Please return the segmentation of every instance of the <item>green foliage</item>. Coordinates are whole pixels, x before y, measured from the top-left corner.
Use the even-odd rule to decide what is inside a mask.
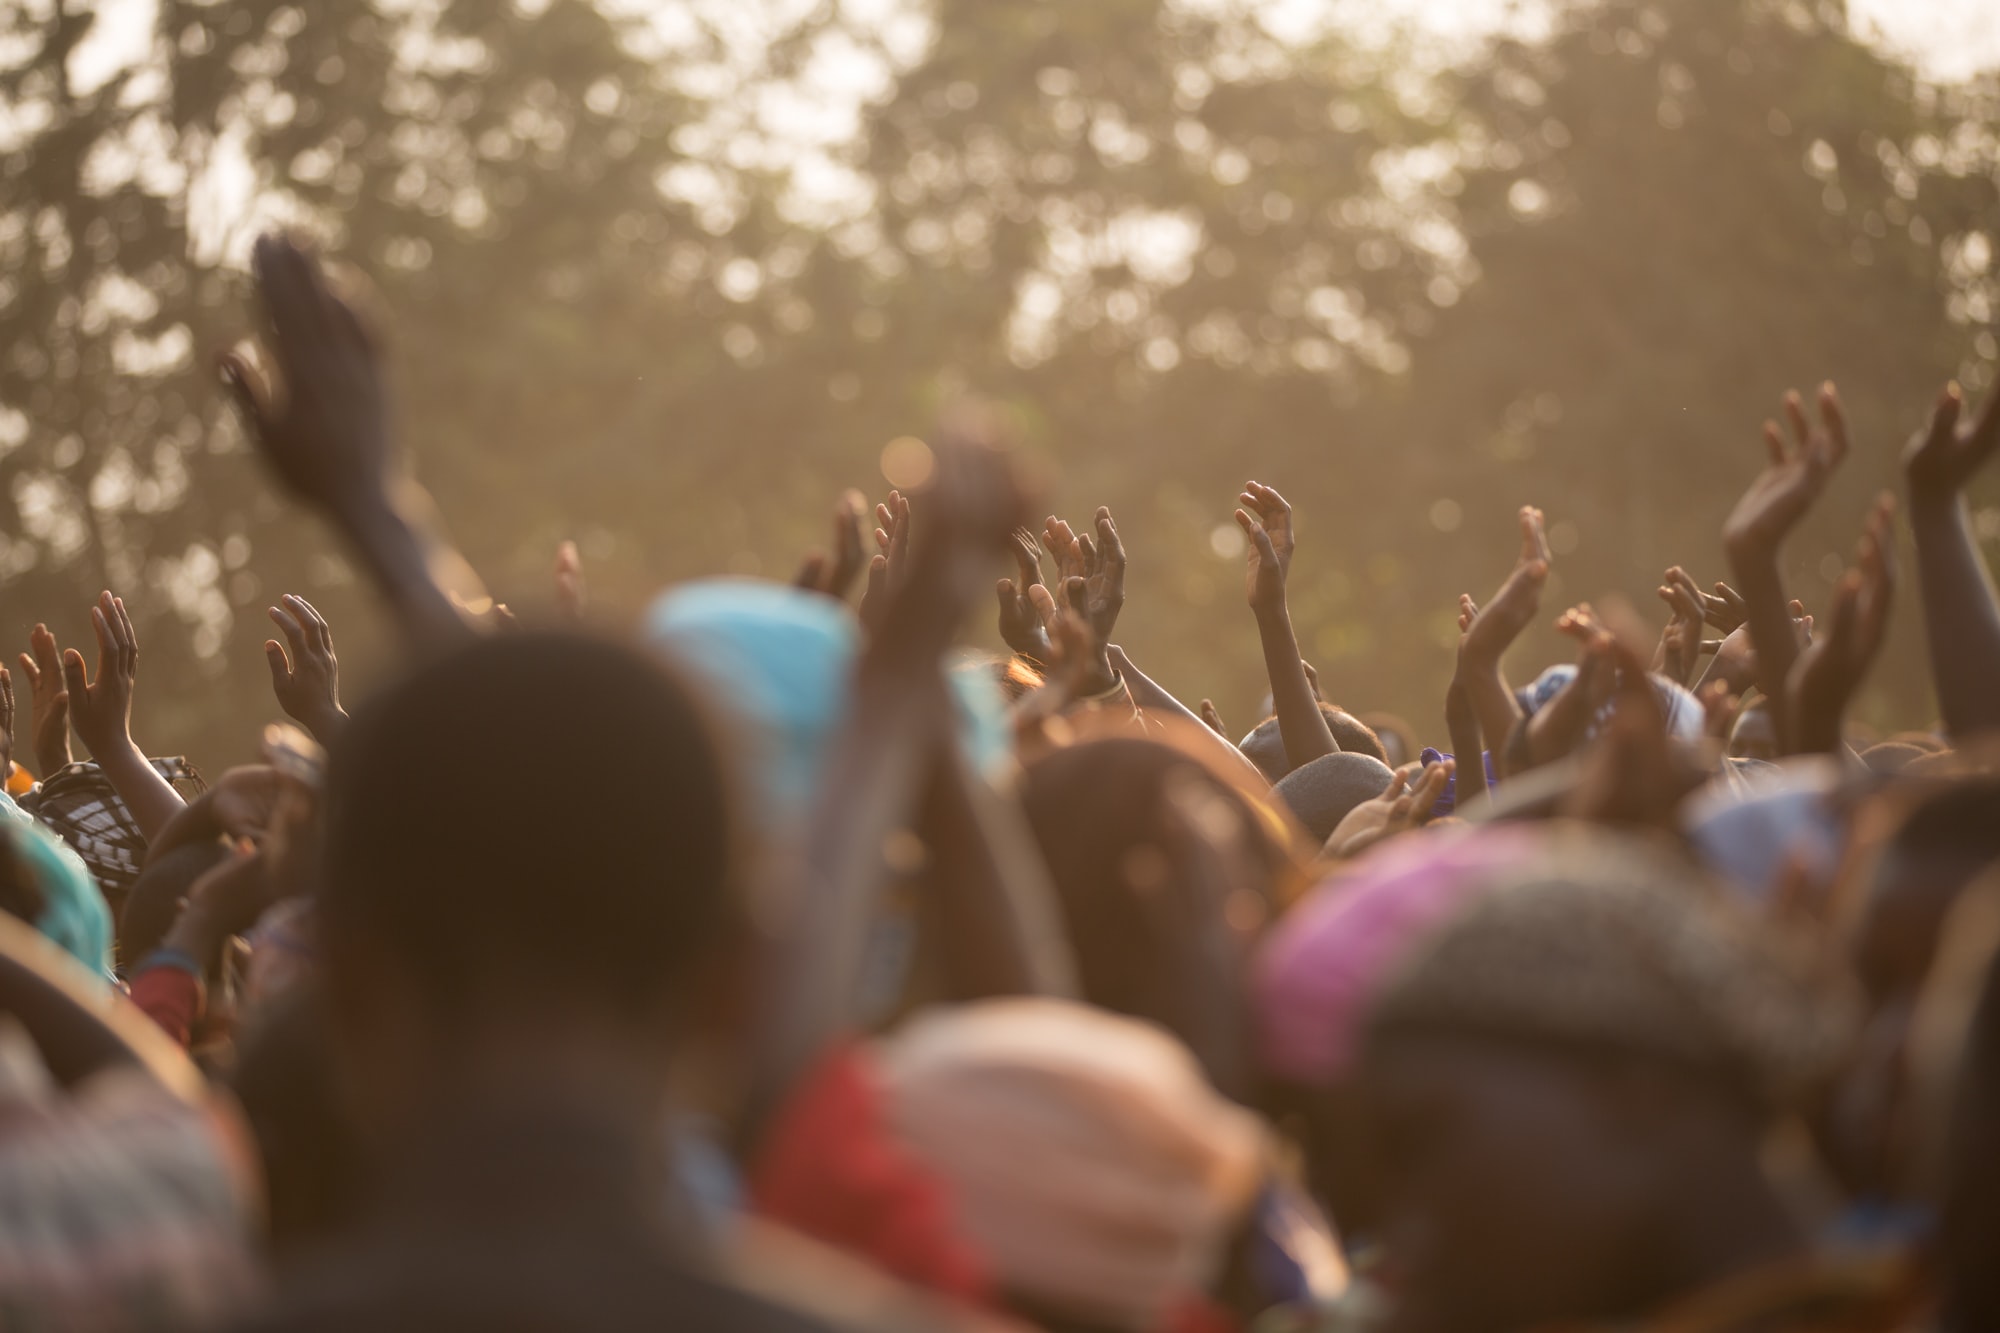
[[[320,529],[271,492],[213,386],[211,356],[251,331],[239,261],[256,227],[286,221],[315,233],[378,294],[411,454],[457,537],[503,598],[533,607],[557,539],[580,537],[597,602],[628,614],[666,580],[723,570],[787,577],[844,485],[879,489],[878,452],[965,385],[1009,403],[1029,446],[1054,461],[1062,513],[1112,504],[1131,553],[1131,598],[1119,637],[1151,675],[1246,725],[1263,684],[1238,566],[1210,548],[1247,476],[1278,485],[1301,515],[1294,620],[1331,693],[1352,707],[1394,707],[1434,736],[1456,593],[1486,594],[1510,562],[1513,507],[1540,503],[1561,537],[1555,598],[1625,593],[1647,610],[1665,564],[1722,578],[1715,533],[1761,456],[1756,429],[1786,387],[1837,378],[1856,421],[1857,455],[1790,553],[1793,589],[1815,603],[1906,435],[1946,378],[1991,379],[1996,86],[1938,92],[1849,38],[1833,16],[1749,0],[1579,4],[1546,45],[1500,44],[1475,64],[1421,80],[1391,54],[1278,45],[1244,16],[1139,0],[1032,6],[934,0],[931,42],[837,153],[857,202],[831,217],[805,216],[791,180],[733,129],[760,87],[795,75],[834,32],[864,52],[883,44],[834,5],[811,13],[737,86],[688,76],[730,54],[722,35],[692,25],[666,57],[652,28],[592,6],[161,0],[154,58],[86,89],[69,72],[91,20],[46,0],[0,18],[0,572],[6,579],[0,638],[43,618],[77,642],[90,596],[108,583],[131,596],[147,651],[138,727],[150,748],[232,760],[273,712],[259,651],[264,604],[299,590],[328,612],[357,687],[380,651],[378,621]],[[1863,710],[1881,725],[1929,720],[1913,597]]]

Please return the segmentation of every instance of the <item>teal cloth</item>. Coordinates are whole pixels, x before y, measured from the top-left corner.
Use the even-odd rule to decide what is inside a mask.
[[[644,642],[690,672],[728,714],[728,738],[749,791],[751,826],[767,834],[794,834],[810,809],[829,750],[847,708],[849,680],[862,643],[858,623],[843,605],[822,595],[775,583],[746,579],[712,579],[681,585],[657,597],[641,622]],[[986,664],[962,661],[949,669],[963,746],[979,770],[992,775],[1010,754],[1005,702]]]
[[[44,935],[97,974],[110,979],[113,930],[108,905],[86,865],[69,846],[18,805],[10,796],[0,791],[0,833],[41,890],[45,905],[34,925]]]

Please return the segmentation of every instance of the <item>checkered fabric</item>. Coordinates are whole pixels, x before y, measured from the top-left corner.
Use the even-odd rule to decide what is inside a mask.
[[[69,764],[49,776],[34,793],[22,798],[18,803],[64,839],[88,865],[116,915],[144,864],[147,844],[123,801],[93,760]],[[149,763],[188,800],[206,790],[206,783],[185,757],[149,759]]]

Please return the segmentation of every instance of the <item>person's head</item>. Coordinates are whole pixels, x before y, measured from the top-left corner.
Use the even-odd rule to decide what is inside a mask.
[[[1293,770],[1284,748],[1277,719],[1274,714],[1258,724],[1238,743],[1238,747],[1273,784]],[[1331,704],[1321,703],[1319,707],[1341,751],[1367,756],[1386,764],[1386,751],[1382,741],[1371,728],[1348,712]]]
[[[1847,1190],[1875,1200],[1907,1198],[1916,1176],[1920,1145],[1915,1141],[1909,1070],[1913,1028],[1937,958],[1947,941],[1947,924],[1970,884],[2000,861],[2000,832],[1992,813],[2000,808],[2000,777],[1893,786],[1858,810],[1855,850],[1835,892],[1835,915],[1868,1002],[1865,1036],[1829,1094],[1815,1123],[1828,1165]]]
[[[1255,1116],[1216,1093],[1186,1048],[1155,1026],[1068,1001],[1019,996],[929,1011],[879,1043],[875,1051],[883,1112],[901,1146],[945,1182],[957,1216],[1013,1310],[1039,1327],[1147,1333],[1172,1326],[1172,1314],[1195,1298],[1214,1294],[1225,1253],[1264,1173],[1265,1136]]]
[[[1200,750],[1155,739],[1121,736],[1070,744],[1036,759],[1025,770],[1019,796],[1055,884],[1087,1000],[1106,1009],[1156,1022],[1182,1038],[1204,1058],[1218,1087],[1241,1094],[1247,1066],[1242,976],[1250,944],[1297,890],[1289,833],[1273,810],[1204,762]]]
[[[631,649],[579,636],[537,633],[480,640],[429,661],[357,711],[334,748],[327,777],[324,875],[319,920],[333,1035],[371,1127],[488,1077],[546,1086],[556,1080],[535,1062],[555,1058],[599,1073],[612,1068],[640,1098],[656,1094],[697,967],[734,923],[732,807],[716,742],[689,692],[662,667]],[[527,757],[564,780],[530,787],[522,778]]]
[[[1288,773],[1274,785],[1273,791],[1316,842],[1322,844],[1354,808],[1385,793],[1395,775],[1381,760],[1362,754],[1342,751],[1320,757]]]
[[[1845,1008],[1803,961],[1683,866],[1649,845],[1566,828],[1525,861],[1497,875],[1421,941],[1368,1008],[1355,1078],[1383,1171],[1379,1238],[1402,1293],[1400,1328],[1506,1329],[1638,1318],[1702,1285],[1786,1255],[1799,1241],[1759,1163],[1771,1115],[1827,1069],[1846,1042]]]

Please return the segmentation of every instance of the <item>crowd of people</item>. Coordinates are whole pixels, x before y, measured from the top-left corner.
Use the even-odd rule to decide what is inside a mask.
[[[350,715],[327,619],[295,595],[270,610],[275,704],[260,763],[215,774],[147,754],[130,730],[138,641],[112,591],[92,609],[97,664],[35,624],[19,661],[28,715],[0,679],[0,1329],[1033,1329],[1077,1333],[1626,1329],[1783,1333],[2000,1328],[2000,900],[2000,608],[1967,511],[1965,484],[2000,448],[2000,395],[1971,421],[1953,385],[1902,455],[1906,495],[1872,507],[1850,569],[1811,614],[1783,586],[1781,549],[1851,448],[1837,391],[1790,397],[1713,556],[1726,583],[1665,571],[1657,634],[1630,604],[1542,606],[1552,561],[1540,511],[1524,508],[1513,568],[1460,602],[1456,672],[1436,718],[1372,714],[1301,660],[1285,596],[1302,526],[1279,491],[1252,480],[1235,499],[1270,714],[1238,738],[1167,664],[1138,664],[1117,642],[1127,555],[1113,514],[1045,520],[992,412],[968,400],[937,422],[921,486],[835,507],[834,543],[787,584],[721,577],[666,589],[631,630],[594,621],[574,547],[558,553],[550,624],[466,597],[401,465],[374,332],[305,248],[273,235],[253,252],[262,334],[218,362],[257,453],[298,501],[328,518],[392,615],[403,661]],[[1906,523],[1941,722],[1932,730],[1866,739],[1846,714],[1886,636]],[[1574,643],[1573,659],[1508,678],[1508,648],[1545,615]],[[996,604],[1004,658],[953,647]]]

